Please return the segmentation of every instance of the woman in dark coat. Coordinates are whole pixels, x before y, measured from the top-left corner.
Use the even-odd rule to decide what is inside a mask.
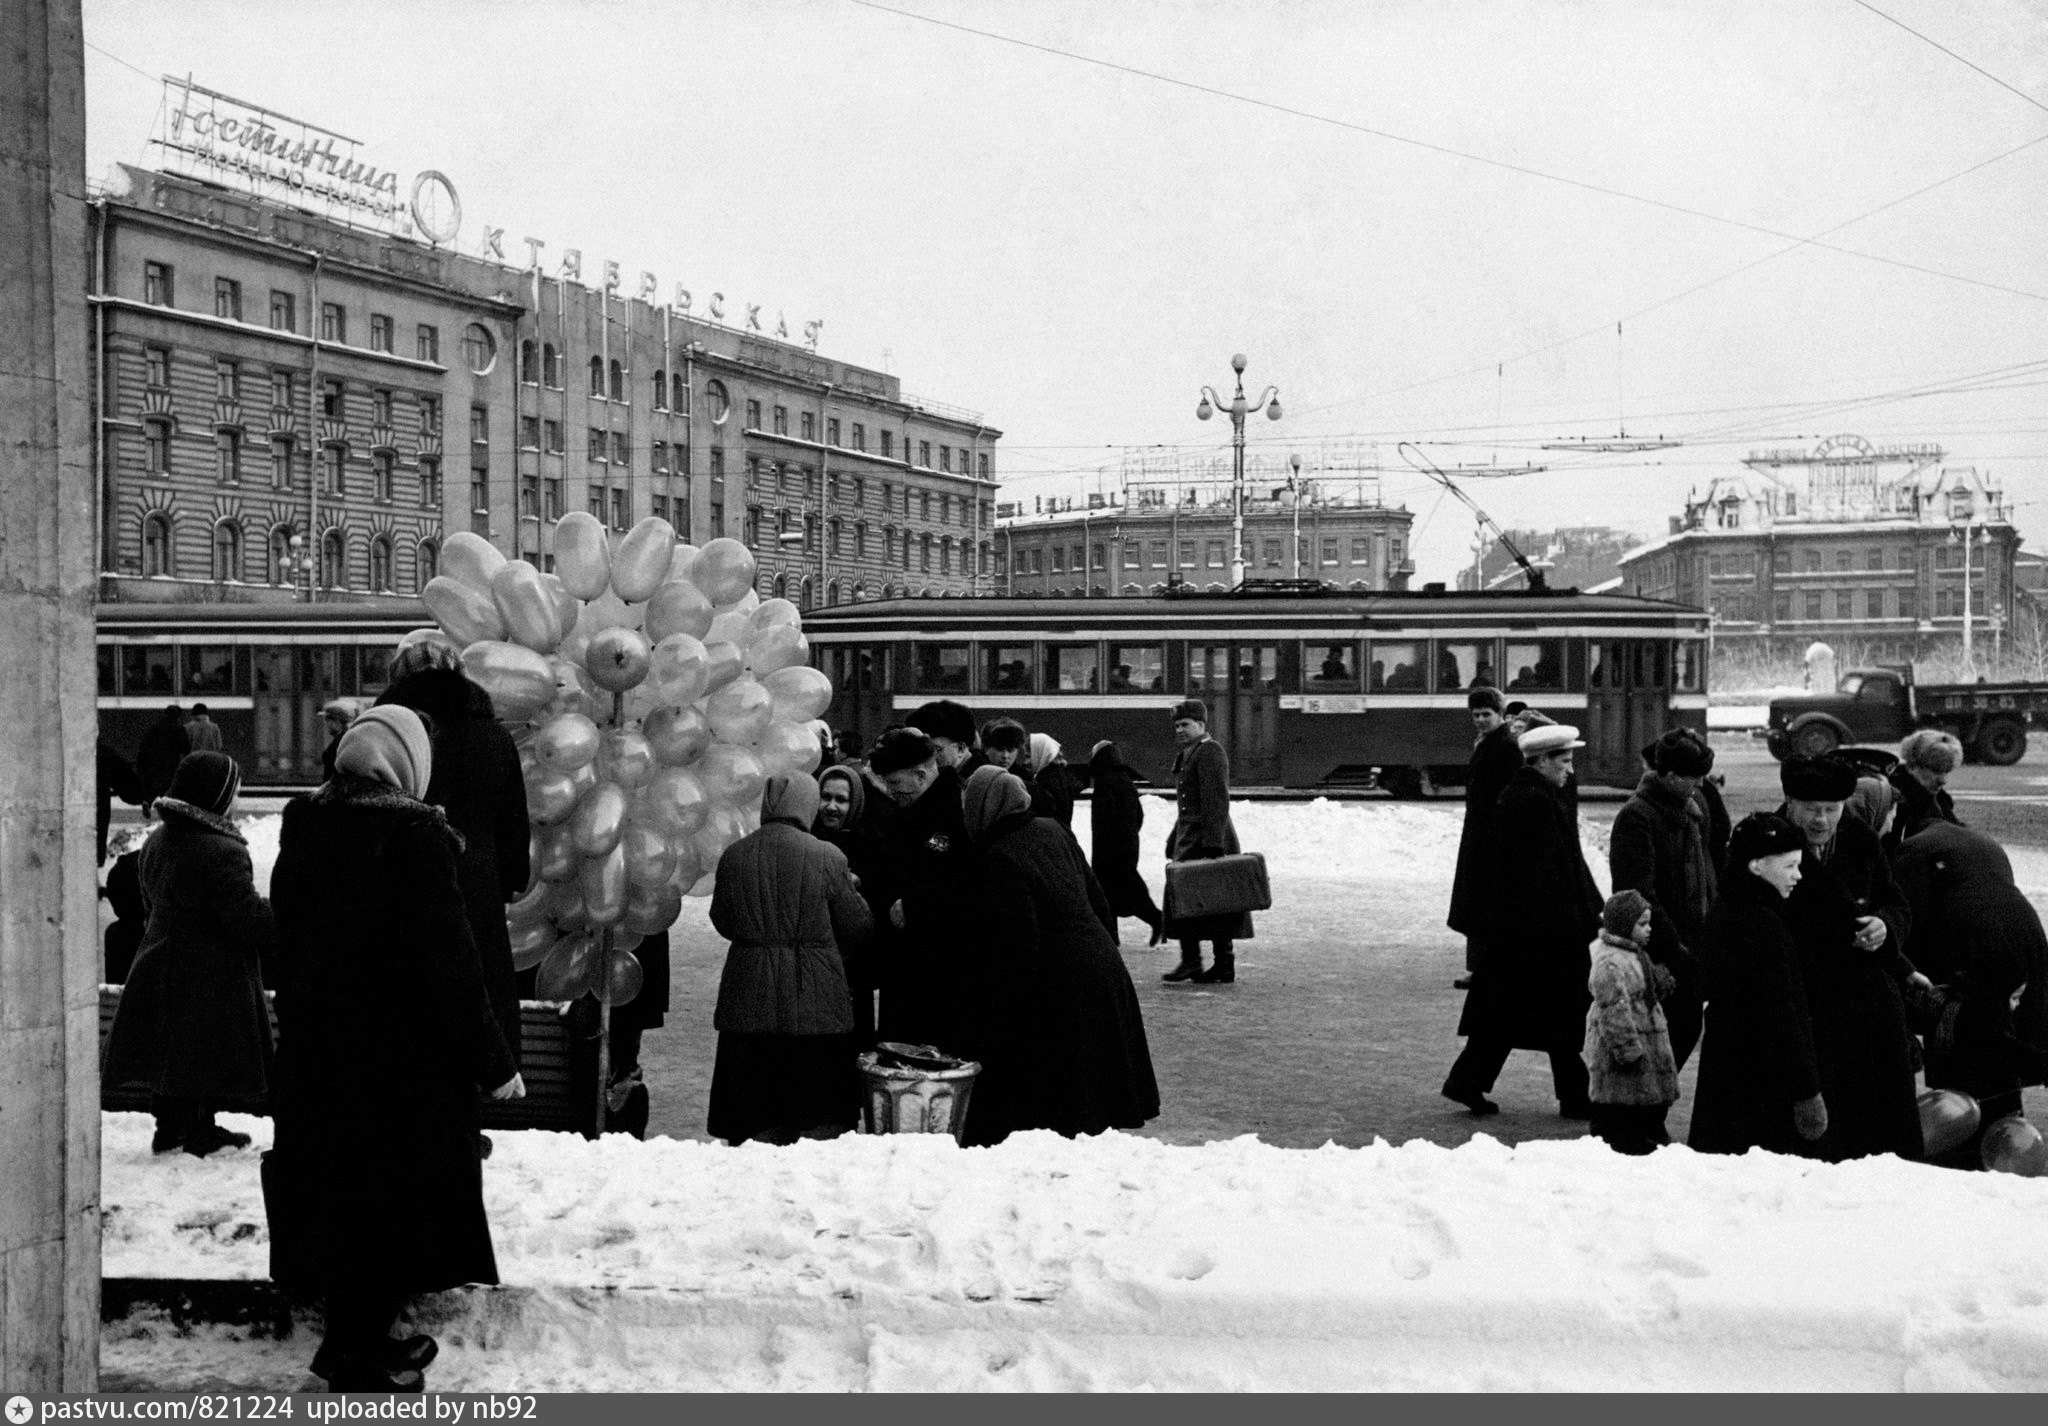
[[[1033,778],[1044,797],[1047,810],[1035,814],[1049,817],[1071,832],[1074,809],[1081,783],[1063,756],[1061,745],[1047,733],[1031,733],[1028,742],[1028,756]]]
[[[432,744],[419,716],[400,705],[367,710],[341,739],[334,779],[286,806],[272,887],[285,972],[278,998],[280,1037],[275,1149],[264,1163],[272,1242],[272,1277],[289,1292],[326,1297],[326,1335],[312,1366],[336,1390],[421,1390],[432,1338],[389,1339],[390,1327],[408,1296],[499,1279],[483,1199],[479,1125],[480,1090],[504,1100],[526,1092],[487,995],[459,879],[461,841],[440,810],[420,800],[433,774]]]
[[[441,808],[460,839],[459,874],[467,916],[495,1016],[517,1068],[521,1047],[520,1013],[505,907],[526,892],[530,873],[530,844],[525,784],[512,737],[497,720],[488,694],[465,674],[451,645],[426,640],[400,650],[393,663],[394,682],[378,700],[378,706],[405,706],[427,718],[433,742],[433,780],[422,800]]]
[[[964,797],[964,820],[974,852],[968,877],[975,889],[960,930],[961,1017],[947,1048],[982,1064],[969,1103],[963,1143],[987,1146],[1026,1129],[1048,1129],[1069,1136],[1140,1127],[1159,1112],[1159,1096],[1137,998],[1112,936],[1113,912],[1070,834],[1049,819],[1033,817],[1022,781],[991,766],[970,776]]]
[[[1698,1152],[1740,1154],[1756,1147],[1777,1153],[1811,1155],[1828,1124],[1811,1018],[1796,944],[1786,918],[1786,900],[1800,880],[1806,840],[1796,827],[1774,814],[1754,814],[1734,828],[1718,895],[1699,933],[1697,951],[1708,997],[1688,1145]]]
[[[931,738],[916,729],[904,728],[885,733],[870,756],[870,770],[881,782],[894,806],[882,839],[881,891],[872,893],[888,919],[872,955],[881,990],[879,1035],[885,1040],[943,1045],[938,1036],[948,1021],[951,965],[956,953],[962,901],[975,893],[963,875],[967,852],[962,812],[962,783],[955,769],[939,765]]]
[[[1839,758],[1792,758],[1780,767],[1787,802],[1778,812],[1802,831],[1808,842],[1799,886],[1786,901],[1786,918],[1799,953],[1829,1125],[1818,1154],[1832,1162],[1886,1152],[1914,1160],[1922,1156],[1913,1062],[1902,991],[1908,983],[1927,984],[1904,954],[1911,923],[1909,907],[1892,876],[1876,832],[1842,812],[1856,790],[1857,769]]]
[[[1936,1160],[1951,1167],[1979,1168],[1982,1131],[2000,1117],[2021,1112],[2023,1087],[2048,1081],[2048,939],[2029,899],[2017,889],[2008,855],[1990,836],[1936,819],[1902,844],[1895,861],[1898,880],[1912,910],[1914,962],[1935,984],[1932,1023],[1926,1030],[1925,1075],[1927,1087],[1959,1090],[1979,1100],[1982,1123],[1970,1141]]]
[[[1091,866],[1115,915],[1140,918],[1151,930],[1151,946],[1165,941],[1164,918],[1139,870],[1143,806],[1130,771],[1113,740],[1097,742],[1088,761],[1093,790],[1091,801]]]
[[[708,1132],[735,1145],[750,1139],[785,1145],[801,1138],[830,1138],[854,1128],[859,1106],[856,1029],[841,947],[856,947],[872,933],[871,912],[854,887],[844,853],[808,834],[819,805],[817,785],[807,773],[770,776],[763,791],[761,827],[726,849],[719,862],[709,915],[714,929],[732,942],[721,975],[713,1022],[718,1038],[707,1116]]]
[[[884,872],[881,833],[873,812],[888,799],[871,795],[865,778],[852,768],[836,766],[824,769],[817,777],[821,805],[810,830],[816,838],[838,848],[845,856],[857,889],[868,907],[878,935],[886,923],[888,886]],[[875,1042],[875,991],[878,987],[870,942],[857,949],[841,946],[853,1006],[856,1033],[864,1048]]]
[[[273,1046],[260,966],[276,936],[271,907],[256,893],[246,840],[230,818],[241,778],[235,761],[219,752],[187,753],[156,807],[162,822],[141,850],[137,866],[147,920],[106,1045],[103,1079],[108,1085],[147,1084],[156,1121],[153,1152],[183,1151],[202,1157],[224,1147],[245,1148],[250,1138],[215,1125],[215,1105],[226,1099],[261,1100],[269,1093]]]

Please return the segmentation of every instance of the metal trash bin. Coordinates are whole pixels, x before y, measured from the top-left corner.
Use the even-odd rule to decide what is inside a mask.
[[[877,1051],[862,1053],[857,1060],[863,1083],[863,1132],[874,1134],[897,1133],[948,1133],[958,1142],[962,1136],[973,1087],[981,1067],[978,1062],[956,1059],[930,1047],[882,1043]]]

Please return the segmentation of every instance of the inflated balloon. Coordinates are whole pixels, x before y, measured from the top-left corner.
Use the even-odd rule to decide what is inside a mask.
[[[2025,1177],[2040,1177],[2048,1174],[2048,1143],[2037,1128],[2019,1114],[2012,1114],[1994,1121],[1985,1132],[1980,1151],[1981,1161],[1987,1170]]]
[[[557,521],[552,531],[551,548],[555,560],[554,569],[568,592],[577,599],[594,600],[607,591],[610,581],[610,558],[604,525],[588,512],[572,511]]]
[[[676,865],[670,879],[670,889],[680,896],[703,875],[704,868],[694,847],[686,838],[675,843]]]
[[[570,772],[591,763],[597,756],[602,736],[595,722],[583,713],[561,713],[553,716],[538,729],[532,747],[539,764],[548,771]]]
[[[506,632],[502,616],[491,594],[446,575],[436,574],[421,590],[421,601],[455,645],[464,647],[481,640],[502,640]]]
[[[685,894],[691,898],[709,898],[715,890],[715,869],[707,872],[694,883]]]
[[[677,853],[667,834],[660,827],[637,822],[627,822],[621,840],[625,853],[627,876],[633,895],[658,888],[671,880],[677,865]]]
[[[688,633],[673,633],[657,642],[651,651],[648,681],[664,703],[674,705],[689,705],[704,694],[709,672],[703,643]]]
[[[744,657],[739,647],[729,642],[706,643],[706,693],[714,693],[741,676],[744,671]]]
[[[469,645],[462,652],[463,671],[490,696],[496,716],[504,721],[523,722],[553,701],[557,691],[554,670],[542,654],[519,644],[485,639]]]
[[[507,561],[506,556],[485,538],[471,531],[458,531],[445,539],[442,545],[438,568],[440,572],[481,594],[488,596],[492,594],[495,574]]]
[[[560,1001],[577,999],[588,992],[597,954],[596,938],[586,933],[562,938],[541,963],[536,978],[536,994],[540,999]]]
[[[739,540],[723,537],[712,541],[702,548],[691,572],[691,579],[715,605],[731,603],[750,590],[756,577],[756,564],[753,554]]]
[[[695,770],[679,767],[663,767],[636,798],[631,820],[638,822],[645,820],[668,830],[679,838],[691,835],[703,826],[711,810],[712,799]]]
[[[507,923],[514,925],[526,924],[545,919],[548,911],[548,882],[537,874],[532,878],[529,888],[506,906]],[[534,864],[537,873],[538,865],[537,860]]]
[[[610,588],[622,600],[630,604],[648,600],[668,577],[676,543],[675,531],[667,520],[657,516],[649,516],[635,524],[611,555]]]
[[[799,610],[795,604],[786,598],[776,597],[762,602],[748,614],[752,632],[758,633],[768,628],[782,625],[797,626],[801,621]]]
[[[750,614],[761,605],[762,601],[756,589],[750,585],[737,600],[718,607],[717,612],[726,612],[730,610]]]
[[[553,651],[567,630],[560,622],[556,601],[539,571],[525,560],[505,561],[492,577],[491,591],[512,641],[544,655]]]
[[[614,1007],[630,1003],[643,990],[644,970],[636,956],[631,952],[615,945],[610,952],[606,976],[593,978],[592,991],[603,1004]]]
[[[659,767],[644,733],[628,728],[613,729],[604,735],[596,765],[600,778],[616,784],[629,794],[636,792],[650,780]]]
[[[650,639],[658,642],[673,634],[685,633],[701,641],[706,637],[715,616],[710,602],[692,583],[671,579],[656,590],[647,603],[643,629]]]
[[[744,649],[750,641],[753,633],[751,615],[735,608],[715,615],[708,632],[704,636],[704,642],[729,642]]]
[[[670,706],[656,709],[644,719],[642,731],[655,758],[665,766],[684,766],[696,759],[711,742],[711,731],[703,713],[699,708]]]
[[[605,628],[622,627],[639,630],[643,628],[646,609],[646,603],[629,604],[619,598],[617,594],[608,589],[604,594],[586,604],[579,618],[579,625],[593,634]]]
[[[513,927],[510,933],[512,968],[519,972],[541,964],[558,940],[558,933],[552,924],[543,919],[537,922]]]
[[[581,856],[577,850],[569,823],[565,822],[542,829],[540,840],[540,854],[538,862],[541,879],[548,883],[558,883],[570,880],[575,877],[580,866]]]
[[[1945,1153],[1967,1142],[1976,1132],[1981,1122],[1980,1106],[1973,1097],[1952,1090],[1926,1089],[1918,1095],[1917,1104],[1925,1153],[1931,1156]]]
[[[582,793],[574,773],[543,772],[527,782],[527,802],[529,818],[532,824],[546,828],[565,821],[573,811]]]
[[[766,776],[799,772],[812,772],[821,760],[822,751],[818,742],[802,724],[771,723],[753,748]]]
[[[544,712],[548,718],[572,712],[590,718],[597,708],[588,681],[588,677],[580,665],[567,659],[559,652],[549,661],[555,675],[557,691],[556,697]]]
[[[602,630],[591,639],[584,660],[587,671],[600,689],[620,694],[635,687],[646,678],[650,661],[650,650],[645,636],[632,628],[615,627]]]
[[[575,795],[579,800],[597,784],[598,780],[594,762],[573,770],[567,774],[571,782]]]
[[[582,862],[579,858],[577,875],[567,880],[550,884],[550,915],[558,927],[565,929],[588,929],[589,923],[581,879]]]
[[[579,876],[586,913],[594,926],[612,926],[623,916],[628,890],[623,849],[615,844],[606,854],[585,858]]]
[[[645,935],[659,934],[672,926],[680,914],[684,891],[674,886],[665,886],[656,894],[644,898],[638,895],[630,898],[626,912],[620,923],[620,929],[630,929]],[[693,870],[691,881],[697,880]]]
[[[721,743],[744,745],[756,742],[771,721],[773,700],[766,688],[752,678],[741,678],[711,694],[705,701],[705,713],[715,740]]]
[[[564,636],[577,627],[583,603],[569,593],[558,575],[551,572],[542,572],[541,579],[555,608],[557,623]]]
[[[789,625],[773,625],[756,633],[746,652],[747,666],[757,679],[778,670],[805,663],[810,655],[807,639],[796,627]]]
[[[569,822],[571,838],[578,852],[586,858],[603,857],[619,844],[625,824],[627,795],[616,783],[602,781],[578,802]]]
[[[747,748],[715,742],[700,759],[695,770],[705,790],[715,802],[728,806],[758,802],[766,778],[757,759]]]
[[[806,664],[775,669],[759,680],[772,697],[772,720],[777,723],[804,724],[819,717],[829,708],[833,694],[831,679],[822,671]]]
[[[668,576],[668,582],[691,580],[693,571],[700,553],[699,548],[693,544],[679,541],[674,550]]]

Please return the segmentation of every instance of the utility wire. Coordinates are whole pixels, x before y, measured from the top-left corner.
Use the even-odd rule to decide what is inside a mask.
[[[1436,153],[1442,155],[1774,238],[2047,303],[2048,295],[1806,238],[1771,227],[1459,149],[1371,126],[1188,80],[878,3],[874,0],[849,0],[853,5],[1135,77]]]
[[[1851,0],[1857,5],[1947,55],[1951,58],[2038,109],[2048,112],[2048,104],[2022,90],[1882,10],[1864,0]]]

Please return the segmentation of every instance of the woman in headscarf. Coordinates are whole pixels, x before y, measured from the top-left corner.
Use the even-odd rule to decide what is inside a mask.
[[[988,766],[967,779],[963,811],[972,855],[967,877],[975,894],[963,901],[957,968],[961,994],[955,1031],[941,1048],[980,1062],[982,1069],[969,1102],[963,1141],[974,1146],[998,1143],[1015,1131],[1044,1128],[1069,1136],[1140,1127],[1159,1112],[1159,1097],[1137,997],[1113,939],[1114,913],[1072,836],[1049,819],[1031,816],[1029,796],[1019,778]]]
[[[855,1126],[859,1104],[856,1027],[841,948],[855,948],[871,934],[872,914],[853,884],[844,852],[808,834],[819,809],[818,784],[806,773],[768,777],[763,792],[760,828],[727,848],[719,860],[709,916],[716,931],[731,941],[720,982],[713,1023],[718,1037],[707,1115],[708,1132],[735,1145],[750,1139],[785,1145],[801,1138],[834,1138]]]
[[[147,1083],[156,1126],[151,1148],[158,1154],[179,1149],[201,1158],[222,1148],[246,1148],[250,1137],[218,1127],[213,1117],[221,1100],[262,1100],[269,1093],[273,1045],[260,965],[272,948],[275,930],[271,908],[256,891],[246,840],[231,818],[240,782],[239,765],[222,752],[186,753],[156,807],[161,823],[144,845],[135,864],[147,919],[107,1041],[103,1077],[107,1084]]]
[[[1061,745],[1047,733],[1035,732],[1029,735],[1027,756],[1035,783],[1044,796],[1045,808],[1039,815],[1048,816],[1070,832],[1080,782],[1062,755]]]
[[[1143,807],[1131,773],[1113,740],[1103,740],[1094,745],[1088,765],[1093,788],[1091,803],[1091,866],[1116,916],[1136,916],[1151,928],[1150,946],[1165,941],[1164,918],[1139,870]]]
[[[460,884],[461,841],[440,810],[421,801],[434,773],[430,734],[418,713],[388,704],[365,711],[341,738],[332,780],[286,806],[272,883],[285,975],[278,999],[280,1041],[275,1149],[264,1165],[272,1238],[272,1277],[290,1292],[326,1297],[326,1334],[312,1366],[336,1390],[419,1391],[436,1346],[429,1336],[392,1340],[389,1331],[409,1296],[499,1278],[482,1193],[478,1092],[503,1100],[525,1094],[489,999]]]
[[[870,798],[866,779],[855,769],[841,765],[827,768],[818,774],[819,808],[811,827],[812,836],[839,849],[844,854],[856,886],[872,917],[875,935],[880,936],[894,893],[886,876],[881,835],[869,812],[887,798]],[[857,950],[842,944],[841,950],[852,999],[856,1033],[864,1047],[875,1039],[874,992],[878,985],[870,952],[871,946]]]

